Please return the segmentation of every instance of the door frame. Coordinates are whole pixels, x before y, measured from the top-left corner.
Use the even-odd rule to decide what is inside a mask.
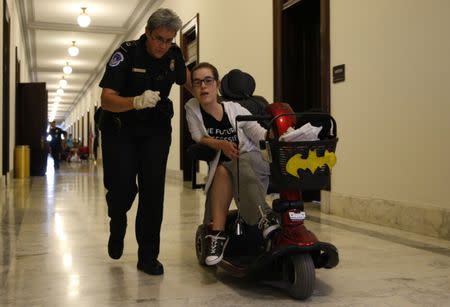
[[[195,13],[197,14],[187,22],[180,30],[180,47],[185,58],[186,64],[187,67],[192,66],[195,62],[195,64],[199,63],[200,58],[199,53],[199,13]],[[181,87],[180,92],[180,117],[179,121],[180,127],[180,168],[183,172],[183,180],[188,181],[193,180],[191,171],[193,162],[190,158],[186,156],[186,150],[192,140],[187,127],[184,105],[192,96],[192,94],[188,92],[186,88]],[[195,33],[195,41],[196,55],[195,59],[190,58],[188,50],[188,36],[193,33]]]
[[[321,88],[321,95],[320,99],[322,112],[330,113],[330,31],[330,0],[320,0],[320,52],[321,66],[320,70]],[[273,49],[274,59],[274,101],[282,101],[282,86],[283,82],[282,77],[282,11],[299,2],[299,0],[273,0],[273,23],[274,27],[273,31],[274,51]]]
[[[3,110],[2,119],[2,124],[3,128],[2,133],[2,175],[5,175],[6,180],[10,169],[10,130],[11,132],[10,123],[10,60],[11,28],[11,16],[8,9],[7,1],[3,0],[3,72],[2,70],[3,77],[3,83],[2,112]]]
[[[319,11],[320,25],[320,51],[319,49],[320,57],[320,111],[326,113],[330,114],[331,110],[330,105],[330,77],[330,0],[319,0],[320,12]],[[282,18],[283,10],[286,10],[295,5],[299,4],[301,0],[273,0],[273,36],[274,48],[273,52],[274,56],[274,101],[283,101],[283,77],[282,64],[283,44],[282,37],[283,33],[282,24]],[[331,181],[329,176],[327,190],[331,190]],[[307,197],[311,197],[316,198],[315,191],[310,191],[313,193]],[[318,196],[320,200],[320,191]]]

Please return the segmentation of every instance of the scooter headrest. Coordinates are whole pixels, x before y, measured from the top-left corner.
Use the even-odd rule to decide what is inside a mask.
[[[233,69],[224,76],[221,81],[220,91],[221,95],[226,98],[237,99],[245,99],[251,97],[255,89],[255,81],[253,77],[249,74],[242,71],[238,69]]]

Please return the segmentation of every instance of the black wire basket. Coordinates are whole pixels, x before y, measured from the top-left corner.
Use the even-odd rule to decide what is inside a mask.
[[[328,187],[331,170],[336,161],[335,152],[338,138],[331,138],[329,139],[314,141],[290,142],[283,142],[275,140],[269,140],[265,142],[265,146],[270,158],[271,182],[277,190],[320,190]]]
[[[276,116],[243,116],[241,115],[236,117],[236,127],[238,121],[270,120],[267,126],[271,132],[272,137],[267,140],[260,141],[260,149],[263,156],[270,164],[271,176],[270,185],[277,191],[319,190],[329,188],[331,169],[336,162],[335,150],[338,141],[337,134],[337,127],[336,122],[332,116],[326,113],[314,112],[307,113],[290,113],[280,114]],[[313,141],[287,142],[278,140],[279,136],[279,132],[277,129],[277,121],[282,121],[292,116],[295,117],[295,128],[299,128],[308,123],[316,127],[322,127],[318,135],[319,140]]]

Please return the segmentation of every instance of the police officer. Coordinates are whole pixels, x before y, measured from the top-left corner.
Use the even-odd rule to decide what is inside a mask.
[[[104,176],[104,184],[107,190],[106,198],[110,220],[110,235],[108,243],[108,255],[114,259],[119,259],[123,251],[123,244],[127,223],[127,214],[138,192],[138,206],[135,225],[136,238],[138,243],[138,259],[137,268],[147,274],[160,275],[164,272],[162,264],[158,260],[160,241],[160,230],[162,221],[166,165],[171,141],[171,119],[173,115],[173,104],[168,98],[173,83],[190,85],[189,75],[180,48],[172,42],[182,24],[180,18],[170,9],[158,9],[149,17],[145,32],[138,40],[125,42],[111,56],[100,84],[102,88],[101,103],[103,111],[101,123]]]
[[[52,120],[51,125],[49,132],[50,137],[51,135],[51,139],[49,143],[51,151],[51,154],[54,161],[54,167],[55,169],[59,169],[60,165],[60,159],[62,148],[62,135],[66,135],[66,132],[62,129],[56,126],[56,122]]]

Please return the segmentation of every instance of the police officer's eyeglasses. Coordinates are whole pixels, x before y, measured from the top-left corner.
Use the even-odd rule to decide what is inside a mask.
[[[158,44],[163,45],[171,45],[173,41],[173,37],[172,39],[166,39],[166,41],[163,37],[159,36],[154,37],[154,36],[150,34],[151,35],[149,35],[151,39],[156,41]]]
[[[211,86],[215,80],[213,77],[206,77],[203,79],[194,79],[192,82],[192,86],[195,87],[201,87],[202,83],[204,83],[206,87],[207,86]]]

